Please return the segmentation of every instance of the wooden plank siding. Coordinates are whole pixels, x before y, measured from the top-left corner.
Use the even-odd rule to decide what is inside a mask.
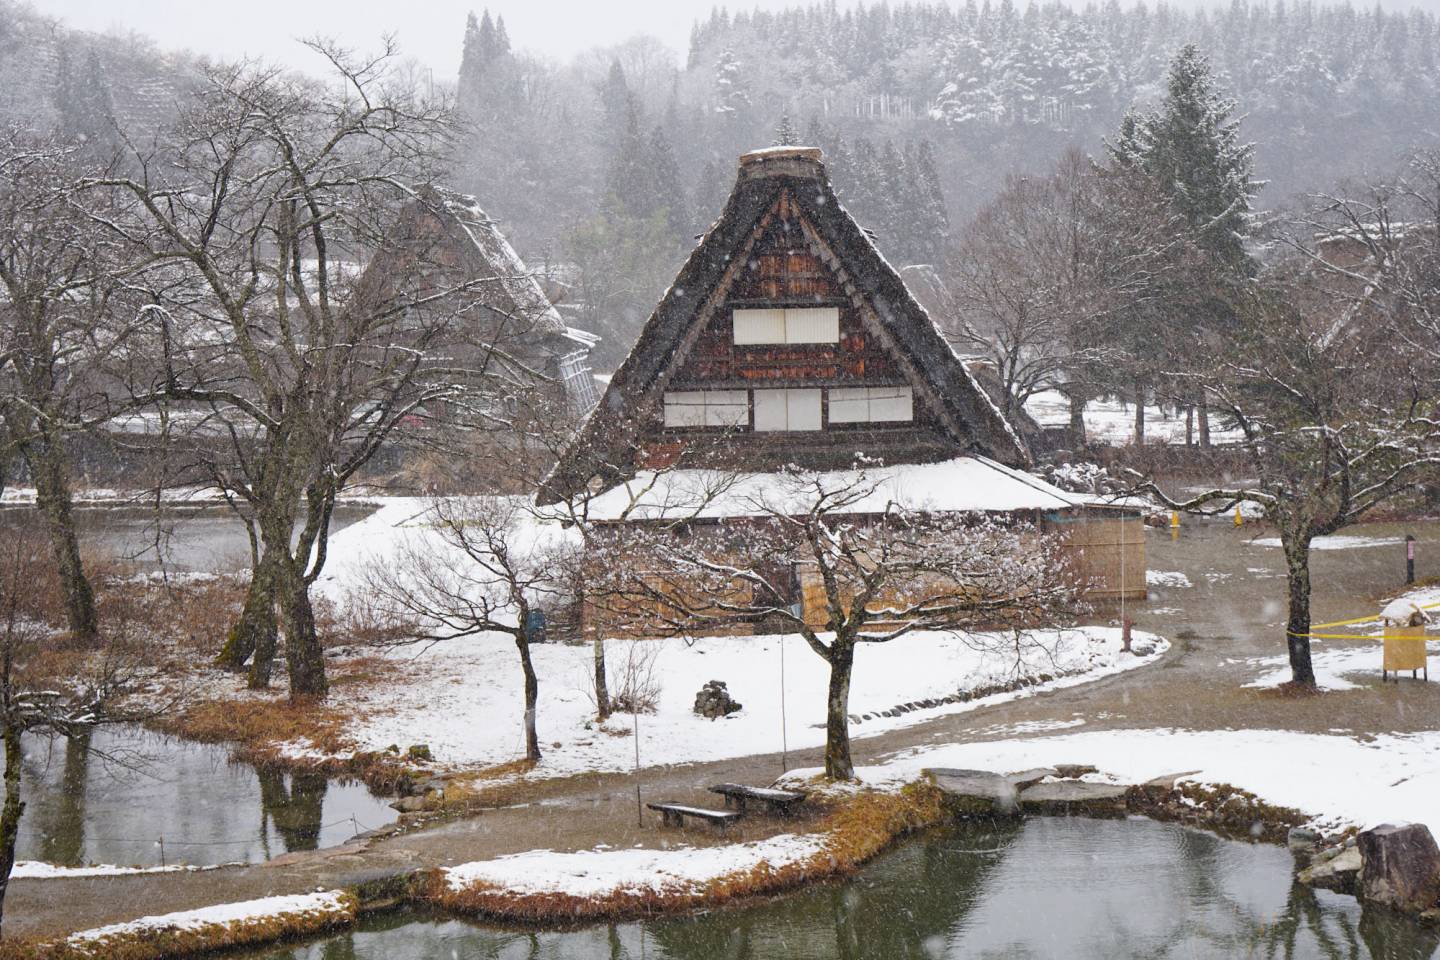
[[[1086,596],[1093,602],[1143,599],[1147,596],[1145,530],[1140,514],[1099,508],[1080,508],[1073,512],[1047,517],[1041,524],[1042,531],[1058,537],[1063,551],[1067,554],[1077,577],[1087,584]]]

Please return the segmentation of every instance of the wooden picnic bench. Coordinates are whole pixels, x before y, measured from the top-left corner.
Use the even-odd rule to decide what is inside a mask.
[[[770,811],[785,816],[791,815],[797,805],[806,799],[806,794],[802,792],[729,783],[722,783],[710,787],[709,791],[723,795],[727,809],[733,807],[741,814],[745,814],[748,801],[764,802]]]
[[[652,802],[645,805],[650,809],[662,813],[664,825],[681,827],[685,818],[689,817],[702,820],[718,826],[723,833],[732,822],[741,818],[742,814],[734,811],[709,809],[668,802]]]

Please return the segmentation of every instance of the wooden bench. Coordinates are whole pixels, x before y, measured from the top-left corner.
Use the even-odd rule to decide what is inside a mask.
[[[662,813],[664,825],[682,827],[684,819],[688,817],[703,820],[720,827],[722,833],[726,831],[731,823],[741,818],[742,813],[726,810],[716,810],[666,802],[652,802],[645,805],[650,809]]]
[[[748,801],[756,801],[764,803],[770,811],[785,816],[791,815],[797,805],[806,799],[806,794],[802,792],[750,786],[731,783],[722,783],[710,787],[709,791],[723,795],[727,809],[733,807],[741,814],[745,814]]]

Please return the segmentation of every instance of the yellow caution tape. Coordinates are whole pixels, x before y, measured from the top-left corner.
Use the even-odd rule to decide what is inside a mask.
[[[1311,632],[1303,634],[1291,633],[1287,631],[1287,635],[1315,639],[1332,639],[1378,641],[1384,638],[1379,635],[1366,635],[1362,636],[1341,634],[1329,634],[1317,632],[1336,627],[1350,626],[1378,621],[1382,618],[1378,615],[1364,617],[1313,625]],[[1440,601],[1418,606],[1422,610],[1440,608]]]

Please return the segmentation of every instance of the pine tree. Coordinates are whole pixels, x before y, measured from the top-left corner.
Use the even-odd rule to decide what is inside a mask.
[[[741,72],[741,64],[732,51],[726,48],[719,56],[715,70],[715,112],[733,121],[738,120],[751,103],[747,86]]]
[[[774,139],[772,141],[772,146],[791,146],[799,143],[799,137],[791,122],[788,114],[783,114],[777,126]]]
[[[485,66],[481,50],[480,29],[475,13],[469,12],[467,18],[462,47],[462,56],[457,83],[457,97],[462,110],[472,112],[480,101]]]
[[[719,168],[713,159],[707,159],[703,165],[693,196],[692,204],[691,227],[697,234],[706,230],[719,217],[724,200],[724,189]]]
[[[1236,104],[1216,91],[1208,59],[1193,45],[1185,45],[1172,60],[1165,99],[1158,114],[1146,122],[1143,148],[1144,166],[1168,196],[1193,233],[1196,244],[1230,268],[1248,274],[1255,268],[1243,244],[1249,232],[1250,204],[1260,185],[1251,178],[1253,146],[1239,140],[1239,119],[1231,119]]]
[[[679,182],[680,176],[678,163],[667,132],[663,125],[656,124],[651,132],[646,151],[647,193],[643,215],[648,216],[659,214],[663,216],[672,234],[678,239],[685,233],[685,217],[683,197]]]
[[[108,83],[98,56],[93,48],[87,50],[83,67],[77,67],[67,44],[60,44],[55,95],[60,121],[60,130],[64,136],[100,149],[115,142],[115,124],[112,100]]]
[[[929,140],[922,140],[910,150],[907,163],[914,180],[912,188],[916,194],[913,233],[914,238],[912,252],[918,262],[937,264],[941,262],[949,245],[950,225],[943,189],[934,157],[933,146]]]

